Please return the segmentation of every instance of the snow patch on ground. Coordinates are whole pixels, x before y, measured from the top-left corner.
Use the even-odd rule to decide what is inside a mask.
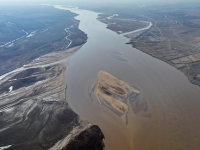
[[[6,47],[9,47],[7,48],[14,46],[14,43],[12,43]]]
[[[109,19],[109,20],[113,18],[113,17],[120,16],[117,14],[115,14],[106,18]]]
[[[9,92],[12,92],[13,91],[13,87],[12,85],[9,89]]]
[[[0,146],[0,150],[4,150],[12,146],[13,145],[10,145],[1,147]]]
[[[30,32],[32,33],[25,37],[27,37],[28,38],[34,36],[36,34],[37,30],[32,32]]]

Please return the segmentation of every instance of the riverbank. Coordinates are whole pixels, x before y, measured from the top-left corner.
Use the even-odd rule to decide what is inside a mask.
[[[150,28],[152,24],[146,21],[141,21],[128,17],[123,17],[120,15],[116,14],[112,15],[113,14],[108,14],[102,13],[104,14],[99,14],[97,19],[102,22],[106,24],[107,24],[107,28],[117,33],[118,34],[124,35],[132,33],[131,31],[137,31],[137,32]],[[139,29],[143,28],[142,29],[142,30]]]
[[[126,37],[130,40],[127,44],[131,44],[133,48],[136,48],[147,54],[152,56],[165,62],[179,70],[186,76],[191,83],[196,85],[200,87],[200,67],[199,60],[200,62],[199,43],[199,31],[200,33],[198,22],[193,22],[190,24],[186,23],[191,20],[187,18],[177,18],[170,15],[166,16],[161,10],[160,14],[154,12],[151,14],[148,10],[144,16],[136,15],[129,19],[130,24],[127,23],[127,19],[125,14],[119,15],[117,17],[108,19],[105,14],[99,15],[98,20],[102,22],[107,24],[107,28],[111,29],[113,31]],[[141,22],[145,22],[142,20],[147,20],[151,21],[148,27],[140,27],[133,30],[131,28],[135,26]],[[119,32],[119,26],[121,31],[126,30],[127,33]],[[155,8],[152,5],[149,9]],[[122,25],[126,23],[127,26]],[[121,17],[123,19],[117,19]],[[188,12],[184,12],[187,14]]]
[[[1,24],[5,25],[1,27],[0,34],[1,34],[0,39],[0,76],[11,71],[21,67],[40,57],[49,53],[62,51],[68,48],[70,48],[84,44],[87,40],[87,35],[83,32],[78,29],[79,22],[73,18],[77,15],[68,11],[64,11],[56,9],[52,6],[36,5],[15,5],[16,12],[13,12],[13,6],[1,6],[2,14]],[[24,10],[22,14],[21,10]],[[8,15],[2,15],[6,13]],[[23,15],[26,14],[26,17]],[[27,19],[29,20],[27,23]],[[39,16],[37,17],[33,16]]]
[[[89,122],[81,118],[71,109],[66,100],[66,96],[65,94],[67,87],[65,83],[65,74],[67,61],[66,58],[70,57],[83,46],[79,46],[63,51],[50,53],[39,58],[27,65],[25,65],[23,70],[11,73],[4,77],[0,82],[0,102],[1,100],[0,109],[0,147],[10,145],[7,149],[11,150],[18,149],[47,149],[51,148],[53,150],[61,149],[67,146],[69,142],[71,142],[83,132],[87,132],[88,129],[94,127]],[[98,137],[96,135],[101,133],[101,129],[98,129],[98,132],[93,132],[91,136]],[[102,143],[103,139],[99,137],[99,139],[98,143]],[[62,140],[62,142],[58,141]]]

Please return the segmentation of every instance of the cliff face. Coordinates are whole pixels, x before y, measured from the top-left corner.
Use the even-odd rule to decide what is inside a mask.
[[[94,125],[89,128],[85,130],[79,134],[69,141],[69,142],[65,148],[62,149],[64,150],[103,150],[105,146],[104,143],[104,136],[101,130],[98,126]]]

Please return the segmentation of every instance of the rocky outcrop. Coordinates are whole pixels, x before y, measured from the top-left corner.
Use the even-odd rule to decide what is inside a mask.
[[[104,143],[104,138],[105,138],[101,130],[98,126],[94,125],[86,129],[76,136],[70,140],[66,147],[61,150],[103,150],[105,146]]]

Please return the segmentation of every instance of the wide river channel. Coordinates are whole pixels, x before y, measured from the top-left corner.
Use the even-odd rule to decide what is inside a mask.
[[[199,150],[200,146],[200,89],[195,85],[191,84],[188,80],[182,73],[171,66],[140,51],[126,44],[129,40],[123,36],[116,33],[106,28],[107,25],[97,20],[98,13],[92,11],[69,8],[67,8],[60,6],[55,6],[56,8],[69,10],[79,15],[75,19],[79,20],[80,22],[79,28],[88,35],[88,41],[80,50],[71,57],[66,70],[66,79],[67,87],[66,94],[67,100],[74,111],[82,117],[90,121],[91,123],[99,125],[102,129],[105,136],[105,140],[106,150]],[[115,113],[106,107],[93,102],[89,95],[89,89],[101,69],[113,75],[119,79],[140,90],[141,94],[140,97],[148,101],[150,115],[146,117],[140,114],[135,113],[130,109],[129,109],[127,118],[128,122],[127,124]]]

